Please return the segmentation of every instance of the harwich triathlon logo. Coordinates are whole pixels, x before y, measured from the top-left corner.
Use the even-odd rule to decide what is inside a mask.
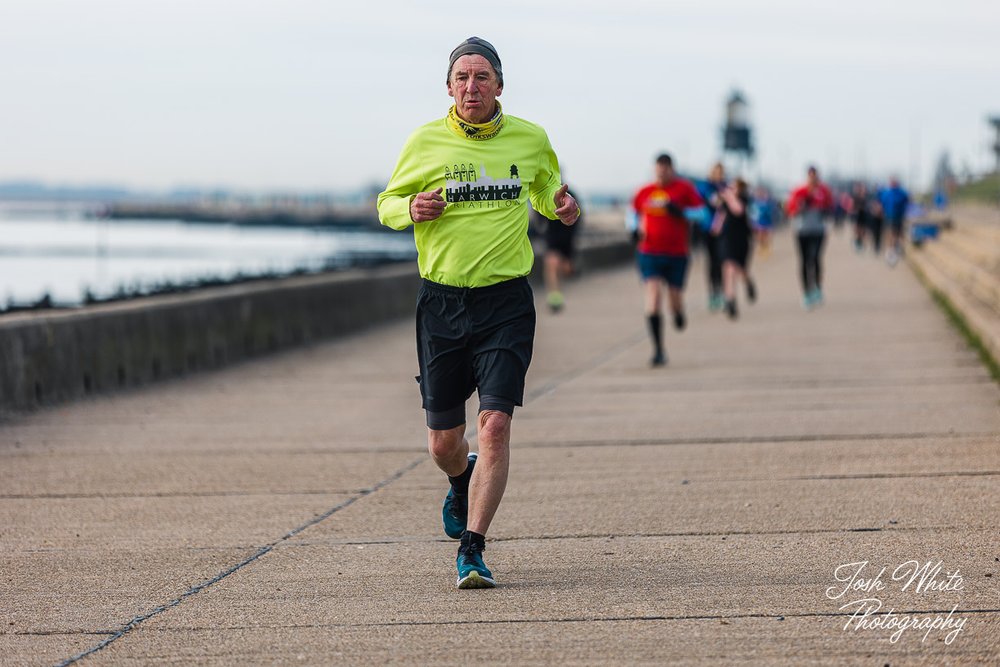
[[[496,179],[486,174],[485,165],[481,165],[478,172],[470,165],[461,165],[445,166],[446,192],[446,201],[450,203],[507,201],[509,205],[519,199],[522,187],[516,164],[510,166],[510,179]]]

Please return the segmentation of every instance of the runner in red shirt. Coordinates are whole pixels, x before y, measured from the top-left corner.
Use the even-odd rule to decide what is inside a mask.
[[[654,348],[651,366],[661,366],[667,362],[662,342],[662,296],[664,282],[667,287],[670,305],[676,329],[681,331],[686,325],[682,296],[689,262],[689,224],[684,213],[686,209],[703,207],[704,203],[692,183],[677,176],[670,155],[662,154],[657,157],[655,165],[656,180],[640,189],[634,197],[633,208],[638,218],[639,241],[637,259],[645,290],[645,311]]]
[[[826,235],[825,222],[834,207],[834,201],[830,189],[820,181],[817,168],[811,165],[808,169],[806,183],[791,192],[787,207],[788,216],[792,219],[797,235],[803,293],[803,302],[806,309],[810,310],[823,303],[821,259]]]

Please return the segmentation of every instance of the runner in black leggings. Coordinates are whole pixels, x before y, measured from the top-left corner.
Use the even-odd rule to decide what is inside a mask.
[[[717,311],[723,309],[726,303],[724,294],[723,275],[723,250],[720,235],[709,232],[703,235],[703,240],[706,252],[706,264],[709,292],[709,311]],[[724,167],[721,163],[717,163],[711,168],[707,180],[703,182],[703,189],[700,193],[709,208],[711,223],[722,222],[715,217],[723,215],[721,209],[722,205],[721,192],[726,186]]]
[[[822,254],[826,236],[824,230],[817,233],[807,233],[800,231],[797,236],[800,258],[801,279],[806,307],[810,308],[822,302],[822,293],[821,289],[822,279]]]
[[[825,220],[832,210],[833,198],[829,188],[819,180],[817,168],[809,166],[807,182],[792,192],[788,205],[789,216],[795,221],[801,265],[801,274],[804,297],[804,306],[809,309],[821,304],[823,299],[821,286],[822,282],[821,259],[825,236]]]
[[[721,191],[723,215],[718,216],[711,232],[719,237],[723,264],[723,276],[726,311],[731,319],[736,319],[738,315],[736,298],[737,280],[741,278],[745,285],[749,302],[753,303],[756,299],[756,287],[749,273],[749,264],[753,231],[749,217],[750,198],[747,184],[742,178],[736,178],[732,185]]]

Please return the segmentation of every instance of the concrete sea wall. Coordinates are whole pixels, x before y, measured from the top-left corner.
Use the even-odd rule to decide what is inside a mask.
[[[108,391],[119,390],[223,366],[265,354],[339,336],[400,317],[413,315],[419,277],[414,263],[302,277],[246,283],[177,295],[153,297],[70,310],[11,314],[0,317],[0,413],[17,412]],[[631,257],[632,247],[621,239],[588,244],[580,250],[579,264],[586,270],[619,264]],[[533,279],[538,281],[542,261],[536,262]]]

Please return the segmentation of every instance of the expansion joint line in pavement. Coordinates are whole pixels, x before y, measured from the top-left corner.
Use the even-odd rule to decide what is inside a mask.
[[[89,649],[58,663],[59,667],[73,664],[103,649],[132,631],[142,623],[177,606],[186,600],[256,561],[272,551],[277,546],[353,504],[359,500],[387,486],[400,478],[423,462],[426,458],[422,457],[411,462],[369,488],[359,492],[317,516],[290,531],[278,539],[260,548],[253,554],[215,576],[192,587],[176,598],[153,609],[131,619],[118,629],[111,632],[110,636]]]
[[[932,531],[939,532],[948,530],[950,526],[903,526],[893,525],[889,527],[874,526],[866,527],[778,529],[774,530],[744,530],[690,531],[610,534],[606,533],[580,534],[568,534],[526,535],[492,538],[494,542],[543,541],[570,540],[619,539],[701,538],[706,537],[720,537],[724,540],[729,537],[795,536],[800,535],[820,535],[848,533],[891,532],[921,532]],[[352,545],[350,541],[341,544]]]
[[[644,447],[698,445],[730,445],[800,443],[861,442],[895,440],[923,440],[927,439],[948,440],[995,437],[995,433],[990,432],[934,433],[896,433],[863,434],[851,433],[824,433],[802,434],[702,437],[650,438],[607,440],[576,440],[557,442],[527,442],[519,444],[519,448],[532,448],[543,447],[547,448],[614,447]]]
[[[40,493],[36,494],[24,493],[0,494],[0,500],[43,500],[112,499],[134,499],[201,498],[244,498],[264,495],[271,496],[327,496],[335,493],[344,494],[357,494],[358,490],[325,490],[275,491],[266,493],[253,491],[211,492],[131,492],[109,493]]]
[[[488,619],[429,621],[405,621],[365,624],[319,625],[311,627],[367,627],[447,626],[517,624],[582,623],[684,621],[710,621],[748,619],[770,619],[781,621],[791,618],[835,618],[852,617],[855,613],[838,611],[834,612],[790,612],[785,614],[773,613],[722,614],[607,616],[587,616],[540,619]],[[1000,608],[988,609],[953,609],[895,610],[891,612],[875,612],[871,616],[886,616],[890,613],[898,615],[961,614],[993,614],[1000,613]]]
[[[874,532],[897,533],[942,532],[953,530],[951,525],[901,526],[894,524],[888,527],[876,526],[834,528],[797,528],[770,530],[749,530],[687,531],[639,533],[591,533],[522,535],[490,538],[492,542],[554,541],[572,541],[581,540],[689,538],[720,537],[724,540],[731,537],[795,536],[800,535],[836,535],[844,533],[867,533]],[[412,538],[371,540],[326,540],[321,542],[300,541],[286,548],[306,548],[318,546],[360,546],[414,544],[425,544],[441,542],[454,543],[440,538]]]
[[[236,631],[258,629],[285,630],[363,628],[419,627],[505,625],[535,625],[581,623],[659,622],[682,621],[722,621],[768,619],[778,621],[790,619],[821,618],[849,618],[855,615],[851,612],[832,611],[826,612],[751,613],[741,614],[703,614],[591,616],[573,616],[549,618],[512,618],[500,619],[484,618],[468,620],[462,619],[455,620],[397,621],[370,623],[319,623],[282,625],[268,624],[256,626],[241,625],[237,626],[195,626],[180,628],[169,627],[157,628],[156,632],[165,633],[187,632],[193,630],[219,630]],[[971,615],[1000,614],[1000,608],[970,609],[911,609],[888,612],[875,612],[871,616],[906,615],[954,614]]]
[[[280,538],[262,547],[255,553],[215,576],[194,586],[172,600],[132,619],[110,634],[107,638],[89,649],[58,663],[58,667],[68,666],[100,651],[129,633],[144,622],[177,606],[186,600],[256,561],[272,551],[277,546],[353,504],[359,500],[391,484],[415,468],[426,459],[422,456],[371,487],[360,491],[346,500],[285,534]],[[560,386],[600,366],[638,342],[642,337],[633,335],[605,350],[585,363],[547,382],[526,395],[525,403],[531,402],[551,393]],[[475,433],[470,430],[469,437]]]

